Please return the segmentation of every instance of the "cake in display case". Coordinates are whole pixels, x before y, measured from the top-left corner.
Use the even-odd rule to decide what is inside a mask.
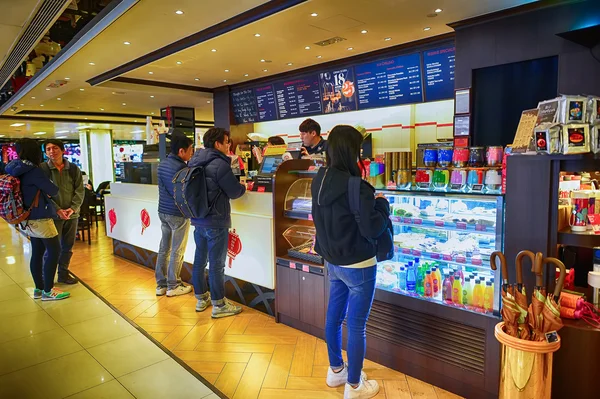
[[[381,191],[390,202],[390,211],[394,232],[395,255],[393,260],[378,263],[377,288],[384,290],[427,300],[480,313],[499,314],[499,272],[490,269],[490,253],[502,249],[503,209],[503,197],[489,195],[439,194]]]

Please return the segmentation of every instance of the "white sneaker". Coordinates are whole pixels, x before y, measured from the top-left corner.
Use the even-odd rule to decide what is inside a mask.
[[[350,384],[346,383],[345,388],[344,395],[344,399],[367,399],[371,398],[375,396],[379,393],[379,386],[376,380],[371,380],[361,379],[360,385],[356,388],[353,388]]]
[[[166,296],[169,297],[184,295],[189,293],[192,291],[192,287],[181,284],[177,287],[173,289],[169,290],[166,291]]]
[[[340,372],[336,373],[329,366],[328,370],[326,382],[329,387],[333,388],[341,386],[347,384],[348,372],[348,367],[347,363],[344,363],[344,367]],[[367,376],[365,372],[361,370],[361,380],[367,380]]]
[[[165,287],[157,287],[156,290],[156,296],[162,296],[166,294],[167,290],[167,288]]]

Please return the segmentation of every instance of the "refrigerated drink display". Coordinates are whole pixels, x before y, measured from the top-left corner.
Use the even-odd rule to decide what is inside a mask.
[[[381,191],[390,202],[390,211],[394,234],[395,255],[391,260],[378,263],[377,288],[390,292],[416,297],[479,313],[499,314],[499,287],[495,286],[494,281],[500,281],[499,272],[490,269],[490,256],[493,251],[502,250],[503,216],[503,196],[482,194],[402,192],[392,191]]]

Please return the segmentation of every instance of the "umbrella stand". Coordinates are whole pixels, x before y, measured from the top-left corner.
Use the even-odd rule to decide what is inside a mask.
[[[495,326],[495,336],[502,345],[499,399],[519,399],[524,398],[551,399],[552,369],[553,353],[560,348],[560,337],[557,342],[549,343],[542,341],[538,342],[526,340],[511,336],[505,332],[504,321]]]

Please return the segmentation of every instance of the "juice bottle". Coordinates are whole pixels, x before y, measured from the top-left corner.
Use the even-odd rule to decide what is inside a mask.
[[[460,277],[461,276],[457,273],[454,277],[454,279],[452,291],[452,301],[456,304],[462,304],[462,285]]]
[[[494,294],[494,290],[491,281],[487,281],[486,284],[484,292],[484,307],[486,311],[492,312],[493,310]]]
[[[461,280],[461,284],[464,284],[464,280],[465,276],[463,272],[462,268],[459,268],[457,271],[457,272],[459,275]]]
[[[418,294],[423,295],[424,295],[424,289],[425,271],[423,265],[419,265],[418,261],[418,257],[416,260],[415,258],[415,267],[417,275],[416,282],[416,289]]]
[[[477,307],[478,308],[483,308],[484,295],[483,288],[479,279],[475,279],[475,284],[473,290],[473,306]]]
[[[416,274],[413,262],[409,262],[408,265],[406,281],[406,290],[410,292],[415,292],[416,288]]]
[[[437,275],[439,274],[439,270],[435,267],[433,267],[431,273],[433,285],[433,295],[431,295],[435,298],[439,298],[440,297],[441,289],[441,278]]]
[[[442,288],[443,294],[442,296],[444,301],[451,302],[452,302],[453,280],[450,274],[446,274],[444,278],[443,286]]]
[[[424,282],[424,296],[429,298],[433,297],[433,278],[431,273],[432,272],[428,270],[425,277]]]
[[[463,304],[466,305],[472,305],[473,303],[473,288],[472,283],[470,277],[465,277],[465,283],[463,286]]]
[[[398,282],[399,280],[399,284],[398,288],[403,291],[406,291],[407,287],[406,288],[407,282],[407,272],[404,266],[401,266],[400,268],[399,277]]]

